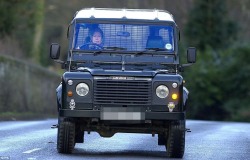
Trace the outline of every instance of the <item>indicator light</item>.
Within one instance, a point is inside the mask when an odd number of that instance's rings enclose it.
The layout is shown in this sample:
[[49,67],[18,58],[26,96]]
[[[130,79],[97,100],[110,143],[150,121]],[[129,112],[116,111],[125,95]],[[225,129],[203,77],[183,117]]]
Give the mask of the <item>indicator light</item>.
[[174,93],[173,95],[172,93],[172,99],[175,100],[178,98],[178,95]]
[[68,97],[72,97],[73,96],[73,92],[72,91],[68,91],[68,94],[67,92]]

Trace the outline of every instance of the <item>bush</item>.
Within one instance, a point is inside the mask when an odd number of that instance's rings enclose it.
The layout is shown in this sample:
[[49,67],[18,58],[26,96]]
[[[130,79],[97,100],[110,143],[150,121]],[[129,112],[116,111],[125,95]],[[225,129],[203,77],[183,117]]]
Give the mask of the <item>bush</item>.
[[190,118],[198,119],[219,120],[226,120],[249,121],[250,109],[249,102],[250,92],[248,88],[250,84],[249,78],[250,76],[250,67],[249,63],[248,63],[250,59],[248,55],[250,51],[250,47],[237,47],[239,48],[230,49],[225,51],[215,52],[211,49],[206,49],[206,51],[198,56],[199,58],[198,62],[185,73],[185,76],[187,80],[187,86],[190,92],[190,103],[189,114]]
[[250,83],[249,79],[250,75],[250,58],[249,54],[250,52],[250,47],[239,47],[226,52],[224,52],[225,57],[227,58],[226,61],[227,62],[224,67],[224,76],[226,77],[225,82],[225,102],[223,106],[227,111],[231,113],[229,119],[231,120],[244,121],[250,121],[249,116],[250,118],[250,91],[249,89]]

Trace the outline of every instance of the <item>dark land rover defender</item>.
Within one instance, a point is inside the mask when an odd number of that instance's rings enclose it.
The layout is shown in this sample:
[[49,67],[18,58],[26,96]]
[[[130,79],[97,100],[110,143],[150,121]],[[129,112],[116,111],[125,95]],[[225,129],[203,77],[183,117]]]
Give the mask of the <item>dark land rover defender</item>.
[[58,59],[60,55],[60,46],[54,42],[50,48],[50,54],[51,58],[60,63],[66,71],[62,77],[62,81],[56,91],[57,95],[58,113],[58,122],[57,149],[59,153],[70,153],[74,150],[75,143],[84,143],[84,133],[97,132],[103,137],[111,137],[116,133],[120,132],[125,133],[133,133],[158,134],[158,145],[165,145],[168,157],[183,157],[185,146],[185,140],[186,104],[188,92],[184,85],[183,77],[179,74],[185,66],[188,66],[196,61],[196,50],[192,47],[188,48],[187,53],[187,64],[180,64],[180,56],[178,50],[179,31],[172,15],[168,12],[160,10],[118,9],[106,9],[86,8],[77,12],[69,26],[68,32],[69,46],[67,61],[62,61]]

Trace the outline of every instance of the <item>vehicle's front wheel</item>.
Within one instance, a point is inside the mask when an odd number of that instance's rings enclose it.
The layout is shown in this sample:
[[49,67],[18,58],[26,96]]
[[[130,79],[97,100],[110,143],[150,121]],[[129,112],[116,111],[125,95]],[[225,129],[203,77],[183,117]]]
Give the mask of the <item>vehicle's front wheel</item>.
[[60,122],[58,127],[57,142],[57,149],[59,153],[72,153],[73,150],[75,145],[75,123],[73,122],[67,121],[64,121]]
[[165,144],[166,148],[168,157],[175,158],[182,158],[184,154],[185,146],[185,120],[181,120],[183,121],[174,121],[170,123],[168,134],[166,140],[167,138],[166,146]]

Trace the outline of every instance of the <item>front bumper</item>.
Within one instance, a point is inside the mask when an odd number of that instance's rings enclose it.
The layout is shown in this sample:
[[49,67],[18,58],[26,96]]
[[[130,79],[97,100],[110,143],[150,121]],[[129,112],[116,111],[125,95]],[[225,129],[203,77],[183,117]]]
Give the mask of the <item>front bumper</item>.
[[[142,114],[146,116],[141,120],[185,120],[186,117],[185,112],[158,112],[146,111]],[[76,110],[60,109],[59,112],[59,116],[63,117],[82,118],[101,118],[101,111],[99,110]]]

